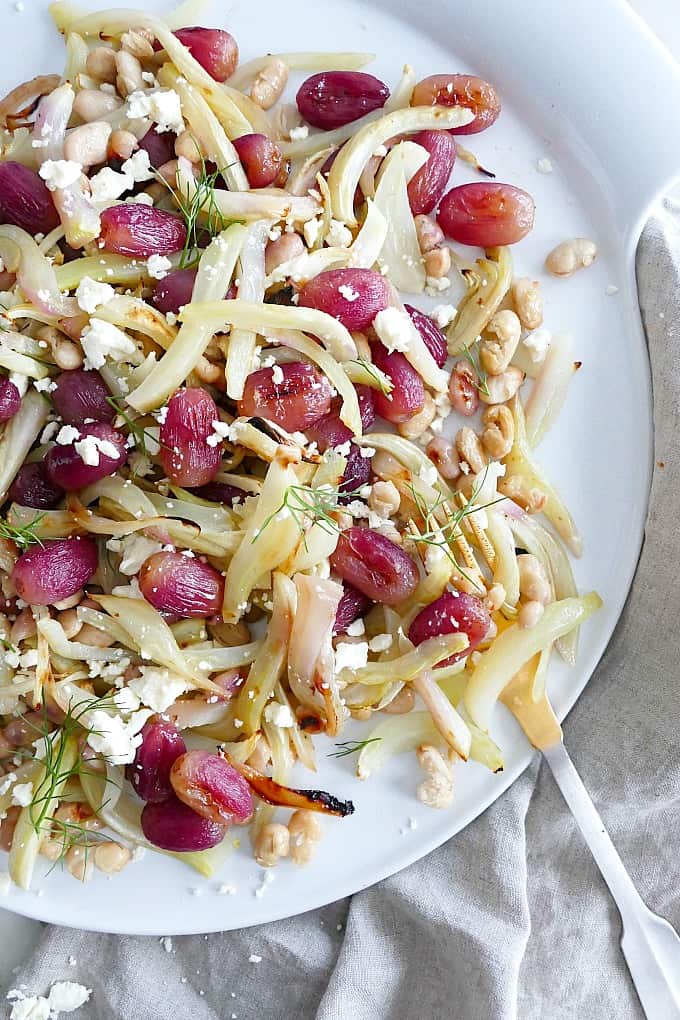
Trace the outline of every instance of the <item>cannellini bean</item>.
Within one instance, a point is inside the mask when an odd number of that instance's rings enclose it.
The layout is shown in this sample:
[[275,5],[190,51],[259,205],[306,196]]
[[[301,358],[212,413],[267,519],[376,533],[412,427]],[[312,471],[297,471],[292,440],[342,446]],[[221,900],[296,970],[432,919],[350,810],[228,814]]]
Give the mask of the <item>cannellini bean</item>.
[[515,430],[513,415],[507,406],[500,404],[486,407],[482,416],[483,429],[481,439],[484,450],[493,459],[500,460],[508,454],[513,446]]
[[76,94],[72,111],[86,123],[99,120],[122,106],[122,101],[118,96],[95,89],[83,89]]
[[319,821],[315,813],[304,810],[296,810],[291,817],[288,824],[290,840],[290,856],[295,864],[302,865],[309,863],[322,837],[322,829]]
[[117,72],[116,85],[119,94],[126,97],[133,92],[144,88],[144,81],[142,77],[142,67],[138,58],[123,48],[116,53],[116,68]]
[[194,368],[194,372],[201,381],[209,385],[215,385],[224,380],[224,366],[221,367],[209,361],[204,356],[200,356]]
[[410,713],[415,705],[415,696],[411,686],[404,686],[399,693],[381,710],[387,714],[393,714],[397,715]]
[[450,806],[453,798],[453,773],[450,765],[438,750],[430,745],[422,745],[417,752],[418,762],[428,778],[419,785],[417,789],[418,799],[427,806],[440,809]]
[[489,589],[485,598],[484,602],[491,613],[501,608],[506,599],[506,591],[503,585],[499,583],[494,583]]
[[134,134],[126,130],[118,129],[111,134],[109,141],[109,149],[110,153],[123,159],[128,159],[138,147],[138,140]]
[[440,247],[444,243],[445,237],[444,233],[436,222],[428,216],[424,214],[418,214],[414,219],[420,251],[424,255],[433,250]]
[[515,312],[508,310],[503,310],[494,314],[488,324],[486,330],[492,337],[481,340],[479,355],[482,366],[489,375],[495,376],[504,372],[508,367],[517,349],[521,335],[521,323]]
[[281,859],[288,856],[290,849],[291,833],[285,825],[278,823],[270,823],[263,826],[256,838],[254,846],[254,853],[256,861],[263,867],[272,867]]
[[289,69],[285,62],[278,58],[272,58],[258,74],[253,81],[250,92],[250,99],[263,110],[269,110],[280,98],[287,84],[289,73]]
[[70,874],[79,881],[84,882],[91,880],[94,873],[94,862],[92,858],[91,848],[88,848],[75,846],[68,850],[64,858],[65,865]]
[[174,148],[177,157],[183,157],[187,159],[192,163],[201,163],[202,154],[196,142],[194,137],[190,131],[185,130],[178,135],[175,141]]
[[106,161],[108,150],[108,144],[111,133],[111,125],[104,121],[94,121],[75,128],[67,135],[64,144],[64,158],[80,163],[87,168]]
[[116,77],[116,59],[114,50],[109,47],[103,46],[98,46],[91,50],[88,55],[86,62],[86,69],[88,74],[92,77],[100,81],[111,83],[115,83]]
[[513,475],[498,479],[498,490],[505,496],[511,499],[529,514],[536,514],[542,511],[547,501],[547,495],[540,489],[528,486],[526,482],[519,476]]
[[526,277],[514,279],[511,288],[511,297],[516,312],[524,329],[532,330],[541,326],[543,322],[543,302],[539,282]]
[[480,392],[480,398],[484,403],[492,405],[504,403],[511,399],[517,392],[524,381],[524,374],[518,367],[510,365],[503,373],[487,377],[485,392]]
[[265,254],[265,270],[267,275],[271,275],[277,267],[305,253],[305,246],[299,235],[295,233],[284,233],[280,238],[267,244]]
[[455,444],[445,437],[437,436],[430,441],[426,449],[427,456],[433,462],[444,479],[449,480],[455,480],[460,474],[460,464]]
[[97,845],[94,851],[94,864],[101,871],[106,874],[112,874],[119,873],[129,862],[131,858],[131,853],[127,848],[113,841],[109,842],[107,841]]
[[418,438],[425,433],[436,416],[436,406],[434,400],[430,394],[426,392],[423,408],[407,421],[401,423],[397,426],[399,434],[405,438],[413,440]]
[[545,567],[537,557],[528,553],[517,555],[517,561],[519,572],[519,586],[520,592],[527,600],[547,605],[551,600],[552,596],[551,587]]
[[460,359],[454,364],[449,381],[448,388],[449,398],[453,408],[456,412],[464,416],[469,417],[476,413],[479,405],[479,381],[473,366],[467,361]]
[[568,277],[578,270],[590,266],[597,256],[597,247],[594,241],[584,238],[574,238],[563,242],[555,247],[546,257],[545,266],[552,275],[563,277]]
[[430,278],[439,279],[447,276],[451,268],[452,263],[450,249],[445,246],[432,249],[424,255],[424,265],[426,276]]
[[544,606],[541,602],[533,601],[529,601],[522,606],[519,611],[517,617],[518,626],[523,629],[529,629],[533,627],[538,623],[542,616],[544,611]]
[[400,505],[400,495],[398,490],[394,484],[390,481],[378,481],[371,487],[371,491],[368,498],[368,504],[371,509],[384,518],[388,518],[397,513]]
[[479,437],[471,427],[460,428],[455,438],[455,445],[462,472],[466,475],[472,474],[476,475],[484,469],[487,461]]

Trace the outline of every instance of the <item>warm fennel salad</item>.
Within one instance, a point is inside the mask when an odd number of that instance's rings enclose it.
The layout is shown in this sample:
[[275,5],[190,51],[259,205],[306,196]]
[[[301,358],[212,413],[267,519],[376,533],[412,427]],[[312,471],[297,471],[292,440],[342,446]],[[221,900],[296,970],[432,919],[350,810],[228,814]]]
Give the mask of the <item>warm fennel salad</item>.
[[[118,871],[143,847],[170,853],[210,875],[233,840],[230,827],[247,825],[259,863],[307,862],[321,834],[320,815],[347,816],[354,806],[314,787],[317,754],[347,756],[365,780],[398,751],[417,755],[423,774],[416,796],[432,808],[448,808],[468,758],[499,772],[504,756],[488,732],[492,711],[511,681],[525,698],[541,699],[552,651],[573,664],[579,626],[600,603],[596,595],[578,596],[566,552],[581,552],[576,524],[533,453],[559,410],[576,366],[568,337],[545,330],[539,282],[514,274],[510,248],[532,228],[535,204],[525,190],[494,180],[460,141],[493,125],[501,110],[495,87],[469,74],[437,74],[420,80],[408,65],[394,90],[362,69],[372,57],[362,53],[288,53],[241,62],[231,34],[126,10],[84,15],[65,0],[51,9],[66,42],[66,69],[19,85],[1,101],[0,224],[0,836],[12,881],[27,889],[40,854],[81,878]],[[564,276],[594,259],[593,243],[576,238],[548,255],[547,269]],[[296,78],[295,103],[281,101],[290,77]]]

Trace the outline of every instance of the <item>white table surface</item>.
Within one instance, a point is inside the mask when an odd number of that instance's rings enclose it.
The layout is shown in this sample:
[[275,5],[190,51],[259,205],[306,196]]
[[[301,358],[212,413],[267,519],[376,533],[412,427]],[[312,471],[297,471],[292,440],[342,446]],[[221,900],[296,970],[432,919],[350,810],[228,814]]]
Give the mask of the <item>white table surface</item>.
[[[39,922],[28,920],[0,909],[0,992],[0,1001],[4,998],[5,990],[11,982],[13,971],[35,944],[42,926]],[[670,51],[680,62],[680,20],[678,13],[677,0],[629,0],[631,5],[659,36]]]

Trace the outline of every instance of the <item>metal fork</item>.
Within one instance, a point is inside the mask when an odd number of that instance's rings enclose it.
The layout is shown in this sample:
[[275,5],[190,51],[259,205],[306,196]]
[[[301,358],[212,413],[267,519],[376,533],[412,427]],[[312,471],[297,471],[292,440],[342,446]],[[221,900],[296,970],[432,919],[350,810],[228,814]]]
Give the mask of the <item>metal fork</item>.
[[537,703],[533,700],[529,675],[523,671],[509,686],[503,694],[502,699],[518,720],[531,743],[541,751],[566,802],[574,817],[619,910],[623,924],[621,947],[642,1006],[648,1020],[680,1020],[680,937],[669,923],[648,908],[637,891],[563,743],[563,732],[545,692]]

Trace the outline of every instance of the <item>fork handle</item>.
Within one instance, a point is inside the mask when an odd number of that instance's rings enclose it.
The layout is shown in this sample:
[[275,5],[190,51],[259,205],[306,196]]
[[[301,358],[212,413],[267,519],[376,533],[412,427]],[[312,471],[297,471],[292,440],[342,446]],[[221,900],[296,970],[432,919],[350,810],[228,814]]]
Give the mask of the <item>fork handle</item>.
[[580,777],[563,744],[560,742],[542,750],[560,790],[584,837],[619,909],[623,923],[622,950],[642,1005],[648,1020],[680,1020],[680,939],[669,923],[651,912],[644,903],[627,872]]

